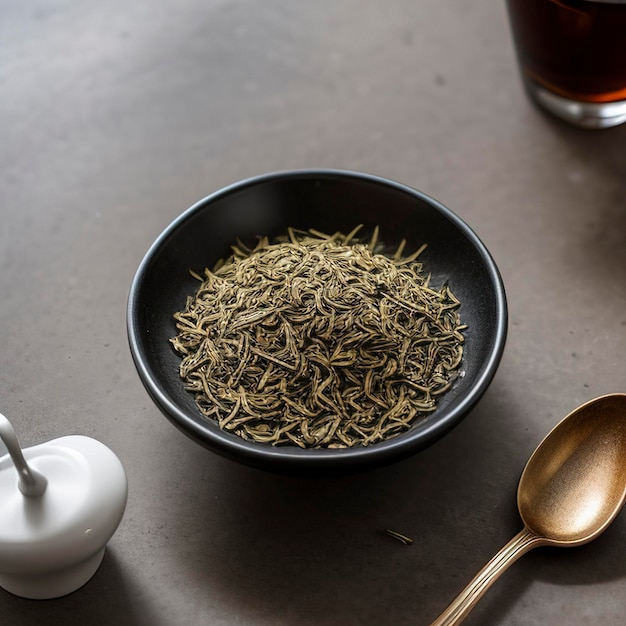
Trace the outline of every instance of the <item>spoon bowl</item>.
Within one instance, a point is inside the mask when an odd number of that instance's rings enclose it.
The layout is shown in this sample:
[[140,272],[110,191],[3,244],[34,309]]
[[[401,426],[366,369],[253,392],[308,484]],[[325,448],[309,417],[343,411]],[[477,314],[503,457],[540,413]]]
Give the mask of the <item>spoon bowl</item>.
[[626,394],[613,394],[592,400],[575,410],[549,433],[530,458],[522,474],[518,490],[518,508],[525,527],[556,546],[577,546],[592,540],[604,531],[623,506],[626,495]]
[[509,566],[530,549],[547,545],[565,547],[577,546],[593,540],[608,527],[620,511],[626,499],[626,394],[618,393],[599,397],[584,404],[565,417],[543,440],[529,459],[520,479],[517,496],[518,508],[525,527],[492,558],[431,626],[451,626],[462,622],[486,591]]

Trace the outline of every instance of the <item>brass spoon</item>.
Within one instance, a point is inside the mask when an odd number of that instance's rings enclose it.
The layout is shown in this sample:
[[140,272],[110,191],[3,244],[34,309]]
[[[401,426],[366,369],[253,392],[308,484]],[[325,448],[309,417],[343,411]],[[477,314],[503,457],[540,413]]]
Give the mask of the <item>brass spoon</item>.
[[618,514],[626,498],[626,393],[601,396],[584,404],[565,417],[545,438],[531,456],[521,476],[517,494],[518,509],[525,527],[492,558],[431,626],[451,626],[459,623],[466,617],[486,591],[509,566],[529,550],[541,546],[573,547],[589,542],[601,534]]

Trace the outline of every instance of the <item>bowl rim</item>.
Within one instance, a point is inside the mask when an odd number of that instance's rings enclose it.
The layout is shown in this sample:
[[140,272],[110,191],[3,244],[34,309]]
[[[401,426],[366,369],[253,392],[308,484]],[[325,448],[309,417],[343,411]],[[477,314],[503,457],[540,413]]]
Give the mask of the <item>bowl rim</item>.
[[[126,325],[130,352],[141,381],[155,404],[174,425],[197,442],[223,455],[257,467],[296,470],[301,467],[311,470],[365,469],[372,465],[381,465],[404,458],[432,444],[459,423],[476,404],[491,383],[503,354],[508,328],[508,308],[504,284],[499,270],[489,251],[471,227],[454,212],[429,195],[405,184],[381,176],[350,170],[321,168],[317,169],[296,169],[277,171],[246,178],[223,187],[197,201],[171,221],[150,246],[141,261],[131,283],[127,303]],[[491,349],[473,386],[435,421],[425,420],[422,424],[391,439],[368,446],[340,449],[303,449],[296,446],[275,446],[245,440],[233,434],[204,427],[201,422],[193,419],[171,401],[151,372],[150,366],[140,346],[139,335],[142,331],[136,320],[141,287],[154,259],[170,236],[194,215],[217,200],[257,185],[280,180],[316,178],[350,179],[389,187],[427,203],[455,225],[476,249],[489,277],[495,295],[496,313],[496,325]]]

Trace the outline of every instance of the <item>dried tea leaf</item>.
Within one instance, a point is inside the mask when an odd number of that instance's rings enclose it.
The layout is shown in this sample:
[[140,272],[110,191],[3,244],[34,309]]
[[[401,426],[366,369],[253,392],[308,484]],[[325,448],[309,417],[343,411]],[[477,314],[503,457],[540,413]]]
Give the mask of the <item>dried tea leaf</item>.
[[288,229],[287,235],[273,242],[263,237],[253,250],[237,241],[231,256],[197,277],[202,282],[194,297],[189,297],[184,309],[174,315],[178,334],[170,341],[181,356],[180,373],[186,389],[194,394],[200,411],[222,427],[246,439],[278,445],[339,448],[373,444],[403,433],[417,420],[435,410],[438,397],[450,388],[462,360],[464,336],[459,314],[460,303],[446,284],[440,289],[432,288],[417,259],[425,246],[404,258],[405,241],[391,257],[378,253],[378,228],[366,244],[355,239],[360,225],[346,235]]

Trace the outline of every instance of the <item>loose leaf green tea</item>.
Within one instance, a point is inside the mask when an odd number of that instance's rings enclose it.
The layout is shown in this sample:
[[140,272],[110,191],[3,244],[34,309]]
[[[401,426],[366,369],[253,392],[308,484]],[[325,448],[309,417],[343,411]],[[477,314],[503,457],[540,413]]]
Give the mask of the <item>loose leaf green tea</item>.
[[391,537],[397,540],[406,545],[413,545],[413,539],[407,536],[396,531],[390,529],[386,529],[386,533]]
[[232,247],[232,255],[196,277],[202,282],[195,296],[188,298],[184,310],[174,315],[178,334],[171,340],[175,350],[183,356],[179,371],[186,389],[195,395],[197,406],[206,417],[215,419],[221,428],[245,439],[277,445],[289,444],[307,448],[341,448],[373,444],[397,435],[434,410],[438,399],[452,384],[462,359],[464,338],[458,310],[461,305],[446,285],[434,289],[417,258],[425,246],[410,256],[403,257],[404,241],[392,257],[378,252],[378,229],[366,244],[355,239],[358,228],[346,235],[290,230],[286,236],[271,242],[264,237],[253,250],[240,243]]

